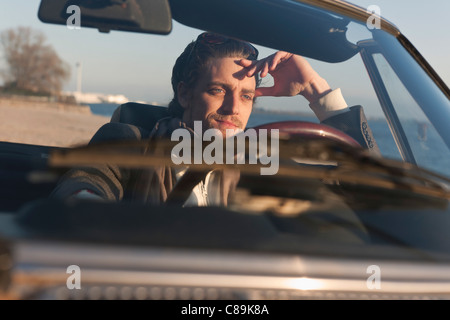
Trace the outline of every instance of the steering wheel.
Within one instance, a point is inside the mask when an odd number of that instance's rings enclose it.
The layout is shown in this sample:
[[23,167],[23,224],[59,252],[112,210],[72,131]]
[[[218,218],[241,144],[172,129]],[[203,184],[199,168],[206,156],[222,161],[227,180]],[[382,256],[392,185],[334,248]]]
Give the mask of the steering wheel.
[[[310,122],[300,121],[282,121],[280,122],[274,122],[261,125],[252,128],[258,132],[261,129],[278,129],[279,132],[286,133],[300,137],[308,138],[312,139],[323,138],[357,148],[363,148],[355,139],[343,132],[330,126]],[[196,172],[188,169],[169,195],[166,201],[166,204],[175,204],[181,206],[187,199],[193,187],[201,181],[206,176],[207,171]]]
[[280,122],[274,122],[260,125],[252,128],[258,131],[261,129],[279,129],[279,133],[285,133],[299,137],[314,139],[321,138],[329,139],[329,140],[348,145],[352,147],[362,148],[361,144],[359,143],[353,138],[347,134],[339,130],[327,125],[310,122],[302,121],[282,121]]

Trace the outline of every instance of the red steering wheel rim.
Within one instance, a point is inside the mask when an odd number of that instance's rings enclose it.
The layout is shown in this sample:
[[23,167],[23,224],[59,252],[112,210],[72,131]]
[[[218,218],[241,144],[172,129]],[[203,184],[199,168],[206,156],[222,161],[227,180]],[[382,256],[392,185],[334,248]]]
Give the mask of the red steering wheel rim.
[[353,138],[347,134],[339,130],[327,125],[310,122],[300,121],[282,121],[280,122],[274,122],[260,125],[252,128],[258,131],[258,130],[262,129],[279,129],[279,133],[285,133],[301,137],[313,139],[322,138],[328,139],[336,142],[345,144],[350,146],[355,147],[361,148],[362,146]]

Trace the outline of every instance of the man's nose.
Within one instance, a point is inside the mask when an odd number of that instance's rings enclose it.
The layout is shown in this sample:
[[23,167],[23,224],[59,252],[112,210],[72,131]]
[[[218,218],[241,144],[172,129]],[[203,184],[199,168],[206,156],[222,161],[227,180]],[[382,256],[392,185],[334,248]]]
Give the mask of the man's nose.
[[231,94],[226,96],[225,97],[222,108],[223,113],[227,114],[228,115],[238,115],[240,111],[240,103],[241,103],[239,95],[235,94]]

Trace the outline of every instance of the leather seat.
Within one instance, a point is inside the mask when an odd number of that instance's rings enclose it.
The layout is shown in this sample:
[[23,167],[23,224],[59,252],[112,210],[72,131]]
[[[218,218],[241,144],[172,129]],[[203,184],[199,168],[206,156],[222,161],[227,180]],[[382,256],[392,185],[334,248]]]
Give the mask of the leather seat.
[[113,123],[121,123],[130,124],[151,131],[157,122],[162,118],[170,116],[167,107],[131,102],[128,102],[117,107],[112,116],[110,122]]

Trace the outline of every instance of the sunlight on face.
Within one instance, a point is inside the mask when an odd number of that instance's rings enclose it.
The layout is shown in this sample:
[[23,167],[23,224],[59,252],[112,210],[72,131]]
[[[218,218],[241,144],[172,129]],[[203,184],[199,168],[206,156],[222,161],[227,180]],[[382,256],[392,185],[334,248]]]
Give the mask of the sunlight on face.
[[239,58],[217,58],[211,60],[205,68],[205,72],[200,77],[191,93],[191,98],[186,106],[183,118],[187,125],[192,127],[194,120],[201,120],[203,123],[203,130],[214,128],[220,130],[224,136],[227,129],[244,129],[251,113],[255,94],[256,81],[254,77],[246,77],[246,69],[236,63]]

